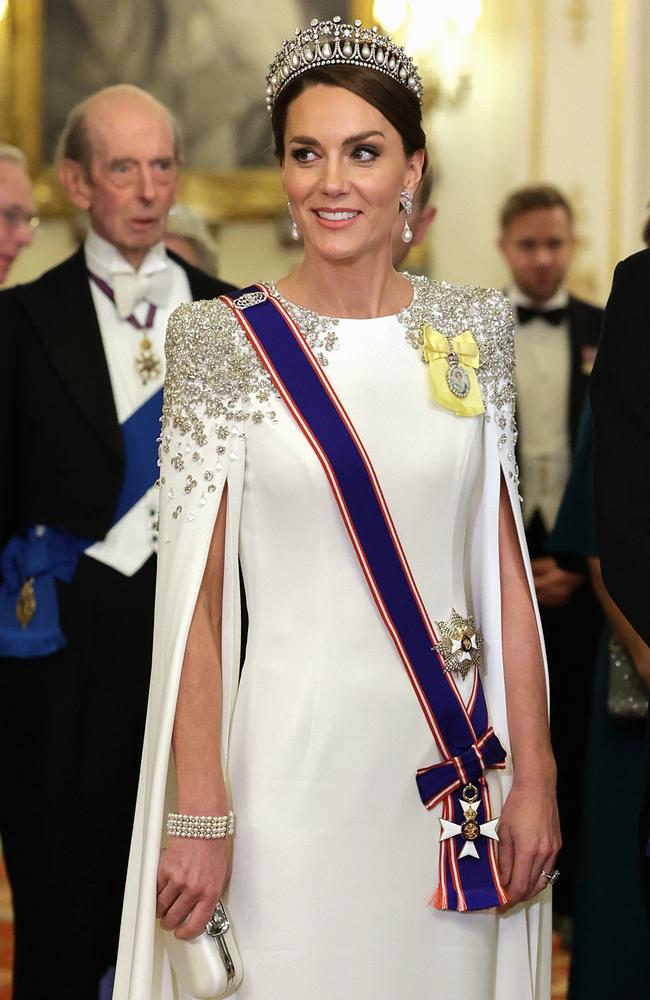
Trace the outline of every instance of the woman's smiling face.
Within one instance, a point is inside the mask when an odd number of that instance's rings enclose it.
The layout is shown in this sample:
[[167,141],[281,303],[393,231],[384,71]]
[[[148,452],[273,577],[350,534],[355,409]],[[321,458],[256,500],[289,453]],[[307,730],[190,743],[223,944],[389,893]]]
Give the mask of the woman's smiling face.
[[406,188],[414,193],[421,175],[424,151],[419,149],[410,158],[406,155],[400,134],[378,109],[345,88],[318,84],[304,90],[289,104],[286,121],[282,176],[294,219],[308,251],[314,251],[326,259],[352,260],[390,245],[391,231],[399,211],[399,193]]

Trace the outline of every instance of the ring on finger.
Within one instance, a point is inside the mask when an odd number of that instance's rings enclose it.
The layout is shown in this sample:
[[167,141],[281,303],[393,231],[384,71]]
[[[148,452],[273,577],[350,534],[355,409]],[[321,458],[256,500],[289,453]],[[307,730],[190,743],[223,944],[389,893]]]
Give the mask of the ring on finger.
[[555,885],[560,876],[559,870],[555,869],[550,873],[547,873],[543,868],[540,873],[540,877],[546,878],[551,886]]

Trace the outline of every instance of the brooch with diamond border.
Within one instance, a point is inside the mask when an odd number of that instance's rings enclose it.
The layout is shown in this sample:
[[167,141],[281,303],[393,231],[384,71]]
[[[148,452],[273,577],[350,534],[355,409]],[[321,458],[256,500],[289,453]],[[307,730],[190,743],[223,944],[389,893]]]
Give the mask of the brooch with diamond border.
[[435,622],[440,634],[440,639],[435,649],[443,660],[445,672],[458,673],[464,681],[471,667],[479,668],[481,663],[482,636],[475,624],[473,616],[463,617],[453,608],[450,616],[447,620]]

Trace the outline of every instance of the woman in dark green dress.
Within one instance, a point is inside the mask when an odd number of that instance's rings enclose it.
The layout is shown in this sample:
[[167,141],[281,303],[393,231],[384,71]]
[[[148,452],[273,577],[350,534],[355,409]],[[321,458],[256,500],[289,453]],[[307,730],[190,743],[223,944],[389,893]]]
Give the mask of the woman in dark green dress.
[[[594,588],[607,617],[599,649],[594,679],[579,860],[569,996],[569,1000],[603,1000],[650,997],[650,968],[647,960],[648,928],[641,894],[637,855],[637,830],[642,767],[644,722],[642,718],[614,717],[608,711],[609,643],[612,636],[626,649],[646,684],[650,681],[650,651],[615,606],[604,589],[600,574],[593,502],[592,417],[587,400],[582,416],[573,468],[554,531],[547,546],[556,555],[586,559]],[[580,669],[580,634],[566,636],[566,641],[576,647],[576,669]],[[571,767],[571,761],[558,760],[558,768]],[[583,776],[575,774],[576,783]]]

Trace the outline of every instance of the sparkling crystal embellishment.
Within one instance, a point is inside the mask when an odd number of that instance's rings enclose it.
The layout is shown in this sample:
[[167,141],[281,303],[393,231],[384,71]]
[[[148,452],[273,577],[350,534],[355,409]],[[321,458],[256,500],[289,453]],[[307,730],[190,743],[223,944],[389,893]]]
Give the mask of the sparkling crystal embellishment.
[[463,681],[471,668],[480,666],[480,653],[482,646],[482,638],[479,631],[476,627],[472,616],[463,617],[453,608],[449,620],[436,622],[441,638],[436,648],[445,665],[445,671],[461,674]]
[[233,303],[236,309],[244,310],[252,306],[261,304],[268,299],[268,293],[262,289],[245,293],[233,300]]
[[[171,315],[166,342],[167,364],[161,448],[164,515],[177,523],[194,518],[199,511],[208,511],[225,477],[224,471],[244,461],[246,429],[262,423],[276,424],[284,415],[279,394],[232,311],[218,299],[182,305]],[[518,482],[514,450],[515,434],[513,364],[514,358],[512,309],[502,293],[495,290],[456,286],[419,276],[407,275],[414,292],[412,301],[397,317],[405,340],[426,367],[423,329],[428,325],[441,332],[448,341],[459,330],[472,329],[480,351],[481,365],[476,374],[486,409],[486,424],[494,419],[495,435],[509,481]],[[340,319],[323,316],[289,302],[279,294],[273,282],[259,282],[268,295],[276,295],[289,312],[320,365],[335,364],[342,332]],[[477,637],[477,649],[462,650],[471,657],[462,659],[462,668],[467,673],[480,645]],[[196,507],[190,511],[178,503],[179,498]],[[168,528],[163,520],[163,546],[171,541],[164,534]],[[203,494],[209,502],[201,504]]]

